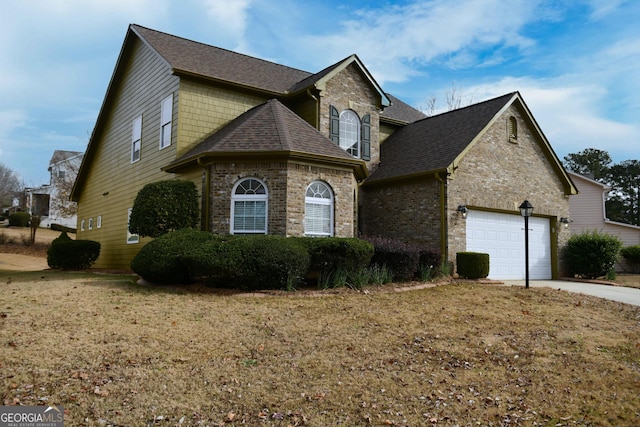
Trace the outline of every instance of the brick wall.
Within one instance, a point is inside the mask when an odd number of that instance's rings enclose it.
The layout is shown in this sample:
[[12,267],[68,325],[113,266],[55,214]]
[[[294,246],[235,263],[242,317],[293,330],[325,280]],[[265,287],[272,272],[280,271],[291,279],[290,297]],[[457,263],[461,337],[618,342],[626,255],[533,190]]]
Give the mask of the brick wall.
[[[512,106],[499,117],[494,123],[464,155],[453,174],[446,178],[446,216],[447,240],[449,260],[454,261],[457,252],[466,250],[466,222],[456,211],[459,205],[502,212],[519,214],[519,205],[527,198],[534,207],[534,214],[550,217],[553,229],[552,236],[557,235],[557,242],[551,244],[560,254],[569,237],[569,230],[558,225],[559,217],[569,217],[569,202],[561,181],[546,155],[536,135],[517,107]],[[387,236],[437,247],[440,241],[440,183],[432,176],[424,179],[381,186],[365,186],[360,197],[361,213],[361,230],[363,234]],[[516,117],[518,125],[518,139],[514,142],[509,140],[507,129],[509,116]],[[558,271],[563,272],[562,258]]]
[[302,236],[304,232],[304,212],[306,187],[313,181],[318,180],[326,182],[334,191],[334,231],[336,237],[353,237],[355,225],[354,212],[354,193],[356,186],[352,171],[347,169],[336,169],[319,166],[282,161],[265,163],[221,163],[210,166],[211,191],[210,211],[211,215],[210,231],[219,234],[228,234],[230,230],[231,191],[235,183],[244,177],[255,177],[266,183],[268,194],[268,233],[277,235]]
[[371,83],[364,78],[356,65],[352,64],[329,80],[321,94],[320,101],[320,122],[319,131],[324,135],[329,137],[330,122],[329,109],[332,104],[339,111],[350,109],[357,113],[360,119],[367,114],[371,114],[371,160],[366,163],[370,171],[379,163],[379,100],[379,94],[371,88]]
[[[463,204],[471,207],[481,207],[497,211],[519,213],[519,206],[526,198],[534,207],[534,214],[552,217],[552,227],[556,228],[558,235],[557,247],[561,249],[570,237],[568,229],[558,226],[559,217],[569,217],[569,202],[560,179],[547,158],[541,144],[533,130],[526,121],[516,106],[512,106],[501,115],[474,146],[466,153],[458,168],[448,181],[448,204],[449,256],[455,258],[455,253],[466,249],[466,225],[456,212],[457,206]],[[508,120],[510,116],[516,117],[518,125],[518,142],[511,142],[507,134]]]
[[363,235],[393,237],[404,241],[419,243],[429,247],[440,247],[440,184],[434,177],[426,177],[425,179],[384,186],[364,187],[360,197],[361,213],[361,231]]

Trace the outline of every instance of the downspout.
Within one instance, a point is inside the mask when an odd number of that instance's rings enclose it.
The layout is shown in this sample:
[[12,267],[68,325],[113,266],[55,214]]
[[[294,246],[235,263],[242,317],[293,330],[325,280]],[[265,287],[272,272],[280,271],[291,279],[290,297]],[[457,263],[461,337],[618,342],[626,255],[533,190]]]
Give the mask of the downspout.
[[197,164],[204,170],[205,176],[205,181],[202,190],[202,205],[201,226],[201,230],[206,231],[210,231],[209,223],[210,209],[210,190],[211,186],[210,181],[210,168],[202,163],[202,158],[197,158]]
[[441,177],[439,171],[434,174],[435,179],[440,182],[440,190],[439,199],[441,220],[440,221],[440,245],[442,257],[442,262],[448,262],[448,254],[447,235],[448,229],[446,213],[447,213],[446,204],[446,183]]
[[316,122],[314,127],[318,130],[319,130],[320,122],[319,101],[317,97],[311,93],[311,88],[308,88],[306,94],[316,102],[314,102],[314,106],[315,112],[314,110],[315,118]]

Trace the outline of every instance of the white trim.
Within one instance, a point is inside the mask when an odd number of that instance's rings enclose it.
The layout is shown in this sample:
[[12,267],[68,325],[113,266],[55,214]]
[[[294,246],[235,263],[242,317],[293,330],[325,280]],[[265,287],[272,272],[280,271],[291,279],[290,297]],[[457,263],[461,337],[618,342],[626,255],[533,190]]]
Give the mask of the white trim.
[[139,235],[130,233],[129,228],[130,217],[132,212],[132,208],[129,208],[128,211],[127,228],[126,233],[127,231],[127,239],[126,243],[129,244],[135,244],[139,243]]
[[[304,229],[304,236],[325,237],[330,237],[334,235],[334,197],[333,190],[329,184],[323,181],[317,180],[309,184],[305,191],[305,209],[303,225]],[[328,218],[329,222],[329,232],[319,231],[315,230],[307,231],[308,228],[311,228],[307,217],[309,205],[316,207],[320,206],[323,207],[329,206],[329,218],[322,217],[321,220],[324,223]],[[316,196],[308,196],[309,189],[315,184],[319,184],[325,187],[326,190],[329,197],[324,197],[324,191],[322,197]]]
[[[131,151],[131,163],[138,162],[141,158],[141,146],[142,124],[142,114],[133,120],[132,125]],[[135,156],[137,152],[137,157]]]
[[161,103],[161,116],[160,125],[159,148],[161,150],[171,145],[172,130],[173,108],[173,94],[171,94],[163,99]]

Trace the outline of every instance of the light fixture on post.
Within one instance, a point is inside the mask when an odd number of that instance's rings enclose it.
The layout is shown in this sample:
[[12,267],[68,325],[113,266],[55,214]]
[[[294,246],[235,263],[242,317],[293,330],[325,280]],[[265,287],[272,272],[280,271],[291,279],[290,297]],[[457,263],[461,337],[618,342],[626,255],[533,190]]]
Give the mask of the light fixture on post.
[[464,219],[465,217],[466,219],[468,210],[466,206],[467,205],[459,205],[456,212],[461,213],[461,214]]
[[568,228],[571,221],[569,218],[565,217],[561,217],[559,222],[563,224],[565,228]]
[[533,211],[533,207],[529,201],[525,200],[519,207],[521,215],[524,217],[525,235],[525,278],[526,280],[525,287],[529,289],[529,237],[528,218],[532,215]]

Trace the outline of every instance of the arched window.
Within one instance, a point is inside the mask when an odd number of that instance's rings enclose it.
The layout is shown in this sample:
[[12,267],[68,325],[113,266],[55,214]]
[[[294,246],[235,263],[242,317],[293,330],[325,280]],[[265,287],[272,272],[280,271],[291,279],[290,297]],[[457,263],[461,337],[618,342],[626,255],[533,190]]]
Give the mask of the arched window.
[[514,116],[510,116],[508,120],[508,132],[509,140],[513,142],[517,141],[518,135],[517,122],[515,117]]
[[241,180],[234,185],[232,192],[231,215],[232,220],[230,234],[267,234],[267,209],[268,195],[266,186],[263,182],[255,178],[247,178]]
[[326,183],[319,181],[313,181],[307,188],[305,196],[305,207],[304,230],[306,236],[333,236],[334,200],[332,189]]
[[356,113],[351,110],[345,110],[340,113],[339,138],[339,146],[354,157],[360,157],[360,121]]

